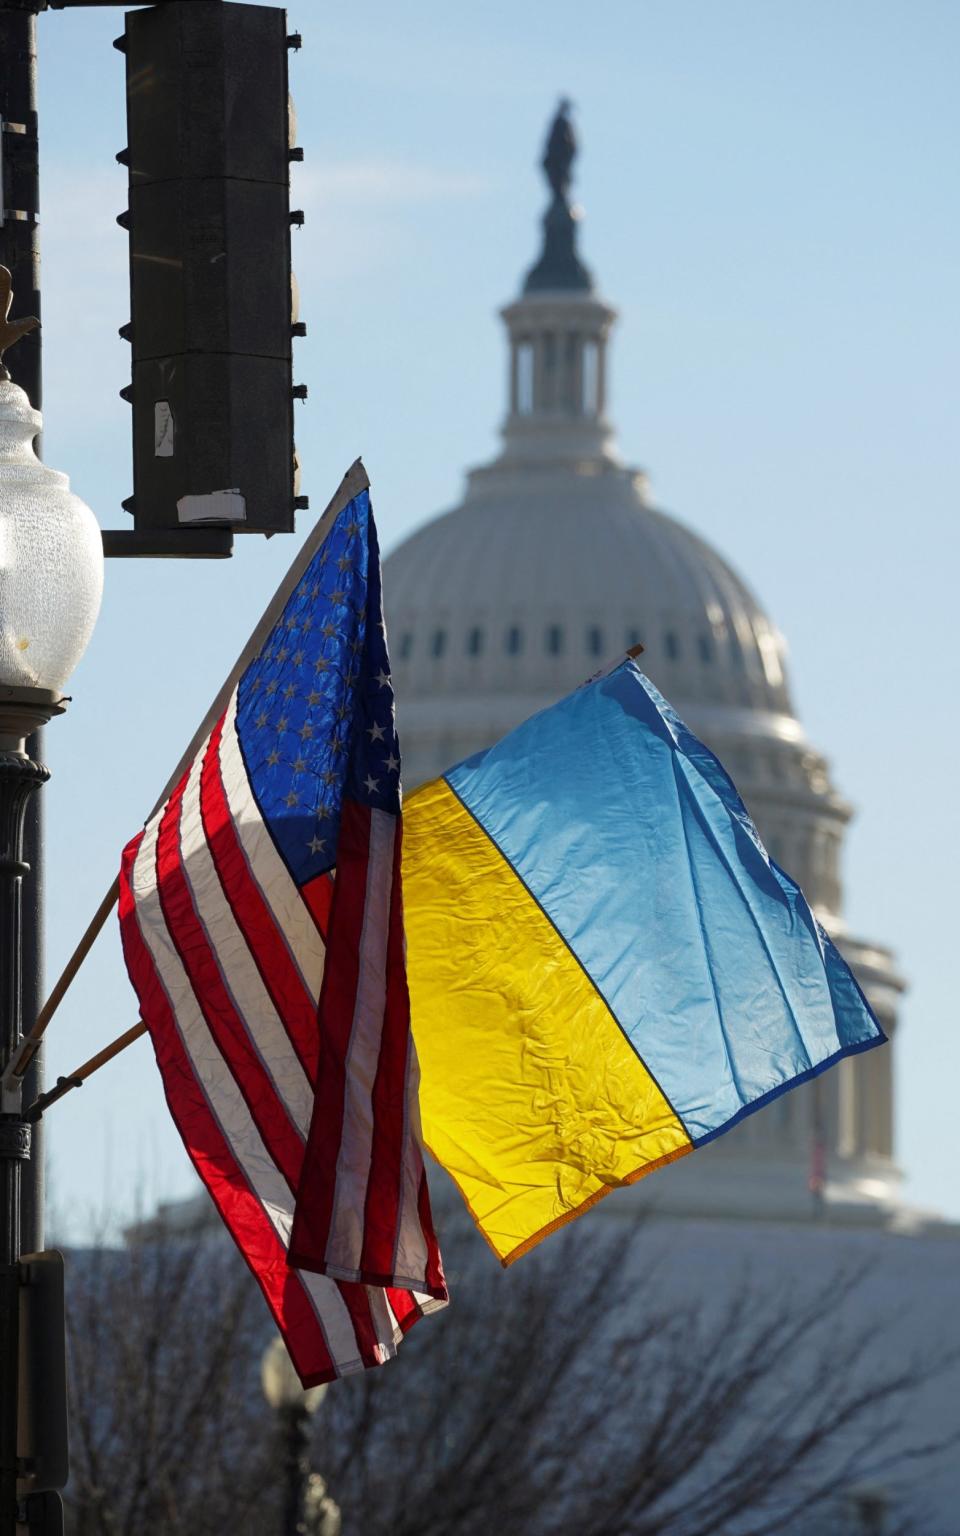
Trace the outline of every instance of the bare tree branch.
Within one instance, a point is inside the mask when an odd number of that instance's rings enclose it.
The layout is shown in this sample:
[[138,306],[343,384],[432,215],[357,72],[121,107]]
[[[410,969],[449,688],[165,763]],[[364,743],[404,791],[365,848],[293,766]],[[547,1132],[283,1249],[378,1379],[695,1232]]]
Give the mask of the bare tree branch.
[[[445,1245],[455,1304],[408,1337],[398,1363],[332,1386],[317,1417],[314,1461],[342,1511],[346,1536],[567,1536],[774,1536],[837,1504],[853,1487],[882,1480],[886,1488],[954,1442],[946,1433],[936,1444],[903,1434],[912,1401],[952,1359],[943,1354],[891,1362],[878,1342],[881,1320],[862,1318],[859,1300],[867,1272],[854,1268],[778,1296],[745,1272],[720,1292],[693,1275],[679,1286],[655,1227],[595,1225],[551,1242],[505,1275],[493,1267],[472,1231],[448,1234]],[[77,1257],[69,1281],[74,1473],[70,1497],[73,1536],[266,1536],[279,1529],[281,1467],[274,1424],[258,1387],[259,1358],[271,1330],[250,1278],[228,1245],[160,1233],[157,1240],[126,1252],[104,1250]],[[883,1536],[907,1536],[908,1527],[893,1511]]]

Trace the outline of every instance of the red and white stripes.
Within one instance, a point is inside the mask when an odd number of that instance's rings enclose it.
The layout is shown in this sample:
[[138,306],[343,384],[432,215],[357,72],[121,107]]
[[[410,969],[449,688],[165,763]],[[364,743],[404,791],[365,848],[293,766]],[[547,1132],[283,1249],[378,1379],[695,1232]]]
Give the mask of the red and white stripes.
[[[125,850],[121,874],[120,921],[127,964],[152,1036],[170,1107],[195,1166],[261,1286],[303,1381],[309,1385],[385,1362],[416,1318],[444,1304],[446,1295],[432,1231],[419,1208],[424,1175],[415,1115],[415,1068],[407,1022],[405,1046],[399,1040],[407,995],[390,989],[397,956],[402,964],[402,914],[399,910],[399,825],[382,813],[372,813],[391,826],[371,828],[366,892],[342,888],[339,866],[329,922],[326,984],[322,915],[328,903],[299,891],[259,814],[236,738],[236,694],[164,806]],[[298,1190],[309,1214],[324,1204],[316,1193],[313,1145],[333,1146],[320,1103],[336,1105],[346,1144],[335,1164],[328,1273],[308,1273],[287,1263]],[[351,1027],[344,1037],[340,1017],[348,998],[333,982],[351,966],[348,936],[340,954],[338,924],[346,935],[359,900],[360,921]],[[317,1022],[320,991],[336,1016],[331,1042]],[[380,1191],[377,1180],[399,1154],[401,1171]],[[344,806],[344,825],[372,815]],[[311,1155],[304,1159],[312,1119]]]
[[439,1254],[429,1215],[418,1118],[418,1070],[410,1023],[404,956],[400,860],[402,825],[398,817],[345,800],[340,823],[337,876],[329,924],[327,965],[321,1001],[323,1057],[302,1188],[311,1194],[299,1200],[291,1248],[296,1263],[342,1279],[415,1288],[442,1300],[446,1295]]

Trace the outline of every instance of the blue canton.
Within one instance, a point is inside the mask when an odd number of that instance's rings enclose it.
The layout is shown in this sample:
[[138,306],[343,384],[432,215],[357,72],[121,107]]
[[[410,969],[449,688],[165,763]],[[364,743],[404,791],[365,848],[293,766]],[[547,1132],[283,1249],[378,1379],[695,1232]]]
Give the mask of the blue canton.
[[302,886],[335,866],[343,797],[398,816],[400,808],[400,758],[381,597],[379,550],[369,497],[365,489],[343,509],[300,581],[260,652],[242,676],[238,691],[237,732],[247,771],[260,812],[295,880]]

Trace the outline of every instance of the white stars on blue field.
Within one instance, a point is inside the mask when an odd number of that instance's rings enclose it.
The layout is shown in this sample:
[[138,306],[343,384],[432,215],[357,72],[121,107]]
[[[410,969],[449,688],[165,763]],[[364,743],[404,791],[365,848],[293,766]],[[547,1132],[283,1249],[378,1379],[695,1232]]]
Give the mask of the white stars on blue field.
[[300,581],[261,651],[248,668],[239,685],[237,731],[250,781],[261,813],[294,877],[301,886],[335,865],[342,802],[345,795],[363,805],[399,815],[400,758],[381,601],[379,551],[367,490],[345,507]]

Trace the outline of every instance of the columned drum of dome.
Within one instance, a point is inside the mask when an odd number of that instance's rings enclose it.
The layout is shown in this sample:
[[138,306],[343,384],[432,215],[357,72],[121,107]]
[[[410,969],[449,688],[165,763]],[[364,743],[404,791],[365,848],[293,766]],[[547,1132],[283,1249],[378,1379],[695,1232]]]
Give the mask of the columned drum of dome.
[[[642,669],[730,772],[772,856],[796,881],[852,966],[888,1036],[894,1032],[901,982],[886,948],[850,935],[844,925],[840,860],[851,809],[832,782],[826,759],[806,738],[793,706],[783,638],[747,584],[701,535],[651,505],[646,474],[620,460],[614,441],[606,384],[607,349],[617,313],[599,294],[577,251],[577,226],[567,196],[575,147],[561,109],[544,160],[550,186],[543,247],[519,297],[504,309],[510,361],[502,451],[492,462],[470,471],[462,504],[421,527],[384,561],[384,590],[408,790],[485,747],[638,643],[644,646]],[[883,1221],[896,1206],[899,1177],[892,1155],[893,1083],[889,1050],[843,1062],[816,1087],[803,1087],[764,1110],[698,1157],[648,1181],[659,1205],[668,1209],[806,1217],[812,1208],[808,1182],[814,1121],[828,1151],[827,1207],[855,1220]]]

